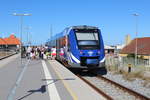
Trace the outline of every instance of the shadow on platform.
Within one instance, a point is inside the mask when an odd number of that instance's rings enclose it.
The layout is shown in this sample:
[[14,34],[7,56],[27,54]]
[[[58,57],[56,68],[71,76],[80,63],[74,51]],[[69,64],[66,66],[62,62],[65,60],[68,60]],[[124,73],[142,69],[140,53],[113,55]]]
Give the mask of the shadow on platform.
[[21,100],[33,94],[33,93],[42,92],[40,93],[45,93],[46,91],[46,85],[43,85],[38,89],[26,91],[29,92],[28,94],[16,100]]
[[58,81],[63,80],[75,80],[75,78],[67,78],[63,79],[42,79],[42,81],[53,81],[51,82],[50,83],[45,86],[47,86]]
[[24,100],[22,99],[26,98],[31,95],[38,92],[43,93],[47,92],[46,91],[46,87],[49,85],[61,80],[75,80],[75,78],[67,78],[63,79],[42,79],[42,81],[46,81],[51,80],[53,81],[51,82],[46,85],[43,85],[38,89],[26,91],[28,92],[28,94],[16,100]]

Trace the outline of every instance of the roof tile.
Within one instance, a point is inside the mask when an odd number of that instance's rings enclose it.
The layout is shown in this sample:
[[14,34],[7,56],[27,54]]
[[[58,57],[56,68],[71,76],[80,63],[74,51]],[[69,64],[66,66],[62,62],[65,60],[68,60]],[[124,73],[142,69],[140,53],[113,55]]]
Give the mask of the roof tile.
[[[20,40],[13,35],[11,35],[7,38],[2,39],[1,37],[0,44],[3,45],[7,45],[5,44],[10,45],[20,45]],[[3,43],[2,41],[3,39]],[[5,41],[5,42],[4,43],[4,41]]]
[[[137,54],[148,55],[150,55],[150,37],[145,37],[141,38],[137,38]],[[120,53],[123,54],[134,54],[135,53],[136,43],[136,39],[133,40],[129,43],[131,44],[129,44],[122,49]]]

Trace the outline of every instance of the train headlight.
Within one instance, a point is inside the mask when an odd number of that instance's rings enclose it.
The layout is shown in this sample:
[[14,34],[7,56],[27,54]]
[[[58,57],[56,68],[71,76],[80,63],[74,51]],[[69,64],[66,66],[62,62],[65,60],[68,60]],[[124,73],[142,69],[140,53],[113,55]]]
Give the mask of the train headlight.
[[92,56],[94,52],[92,51],[90,51],[88,52],[89,56]]
[[98,51],[97,53],[99,56],[100,52],[100,51]]
[[83,53],[83,51],[80,51],[81,56]]

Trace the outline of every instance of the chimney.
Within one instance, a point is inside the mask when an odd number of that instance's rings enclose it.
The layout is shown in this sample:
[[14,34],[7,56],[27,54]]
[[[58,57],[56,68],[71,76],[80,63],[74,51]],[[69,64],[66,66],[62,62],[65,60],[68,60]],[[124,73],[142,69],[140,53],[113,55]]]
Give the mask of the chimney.
[[127,36],[126,34],[125,41],[125,45],[127,45],[131,42],[131,38],[129,34]]

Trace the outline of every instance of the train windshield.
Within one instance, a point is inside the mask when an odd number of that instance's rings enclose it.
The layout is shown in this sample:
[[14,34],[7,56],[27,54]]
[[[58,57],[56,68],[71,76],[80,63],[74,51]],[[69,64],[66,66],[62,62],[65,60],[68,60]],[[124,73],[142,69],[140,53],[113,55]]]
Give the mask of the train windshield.
[[80,31],[82,32],[78,31],[80,32],[76,32],[76,35],[79,49],[86,50],[84,49],[88,50],[91,49],[89,50],[94,49],[99,49],[100,45],[99,47],[99,43],[98,32],[93,32],[95,31],[91,32],[93,31],[88,32],[84,32]]

